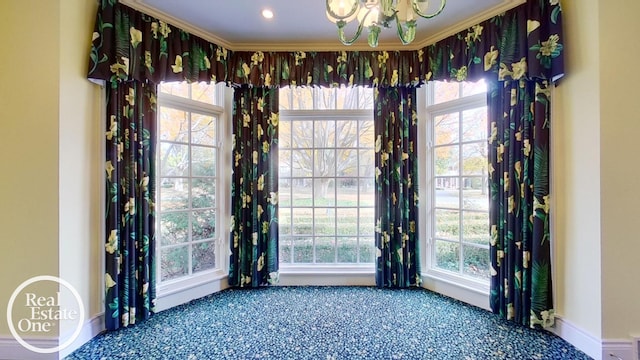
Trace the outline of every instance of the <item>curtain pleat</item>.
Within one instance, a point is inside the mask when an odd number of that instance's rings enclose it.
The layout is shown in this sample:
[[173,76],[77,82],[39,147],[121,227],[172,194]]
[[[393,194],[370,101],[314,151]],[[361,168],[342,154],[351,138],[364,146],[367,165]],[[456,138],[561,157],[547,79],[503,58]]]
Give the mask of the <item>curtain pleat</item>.
[[155,216],[154,212],[155,186],[156,92],[155,86],[136,81],[112,83],[107,92],[106,157],[105,169],[106,183],[106,230],[105,259],[106,263],[105,284],[105,321],[107,330],[113,330],[135,324],[139,321],[147,318],[154,313],[156,292],[155,287]]
[[234,138],[232,188],[232,213],[230,242],[229,285],[239,287],[255,287],[278,282],[278,149],[277,145],[278,129],[278,89],[243,86],[235,89],[234,98],[233,130]]
[[420,282],[418,227],[418,185],[416,92],[416,88],[393,87],[376,89],[374,121],[375,141],[375,164],[376,168],[375,183],[376,188],[375,211],[376,226],[375,233],[375,241],[377,249],[375,277],[377,286],[399,288],[419,286]]
[[489,122],[490,231],[491,235],[490,250],[491,272],[490,303],[492,311],[521,325],[549,327],[554,323],[554,316],[552,292],[549,217],[550,208],[549,183],[550,88],[546,81],[523,80],[517,81],[492,82],[488,94]]

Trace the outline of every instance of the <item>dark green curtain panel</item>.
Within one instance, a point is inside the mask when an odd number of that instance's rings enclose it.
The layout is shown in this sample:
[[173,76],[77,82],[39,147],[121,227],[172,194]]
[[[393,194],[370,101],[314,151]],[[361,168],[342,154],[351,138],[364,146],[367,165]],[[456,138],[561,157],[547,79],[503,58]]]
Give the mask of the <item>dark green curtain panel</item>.
[[113,330],[135,324],[141,320],[146,319],[154,313],[156,293],[155,277],[155,217],[154,213],[155,185],[156,94],[155,86],[135,81],[111,83],[107,90],[106,159],[105,171],[106,179],[106,234],[105,313],[106,330]]
[[234,98],[233,128],[234,138],[232,188],[232,213],[230,242],[229,285],[239,287],[255,287],[276,283],[278,279],[278,152],[277,142],[279,113],[278,89],[243,86],[235,89]]
[[493,311],[507,319],[523,325],[547,327],[554,324],[554,315],[552,293],[549,218],[550,207],[549,186],[550,87],[546,81],[521,81],[492,82],[488,93],[489,111],[489,130],[490,222],[491,240],[490,244],[491,278],[490,304]]
[[416,90],[417,89],[404,87],[376,88],[374,120],[375,142],[376,189],[375,210],[376,227],[375,240],[377,251],[375,278],[378,287],[403,288],[420,285],[418,226],[418,185]]

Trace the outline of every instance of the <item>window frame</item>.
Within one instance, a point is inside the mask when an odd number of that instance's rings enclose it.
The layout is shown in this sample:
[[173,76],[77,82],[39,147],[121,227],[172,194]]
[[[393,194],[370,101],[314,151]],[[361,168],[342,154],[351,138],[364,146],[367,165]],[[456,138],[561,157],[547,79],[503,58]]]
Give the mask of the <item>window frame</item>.
[[[436,267],[435,256],[435,225],[436,193],[434,164],[435,158],[435,137],[434,120],[437,116],[457,112],[461,114],[465,111],[487,106],[487,92],[456,98],[458,99],[433,104],[434,100],[435,83],[432,81],[418,89],[418,100],[419,133],[425,135],[425,141],[419,142],[419,154],[423,155],[419,163],[420,179],[420,212],[425,215],[420,217],[425,220],[419,227],[421,242],[424,246],[421,256],[423,265],[422,276],[428,278],[430,283],[451,285],[455,287],[464,289],[488,299],[489,289],[489,280],[485,281],[471,276],[466,276],[461,272],[453,272]],[[455,290],[444,291],[444,293],[458,299],[466,297]],[[459,235],[459,240],[454,242],[460,246],[460,253],[464,243]],[[456,178],[460,179],[465,177],[460,170]],[[462,300],[472,303],[478,303],[477,300]],[[463,224],[463,217],[461,212],[459,224]],[[465,261],[461,253],[459,257],[459,262]],[[464,143],[460,138],[457,146]],[[460,83],[460,91],[462,91],[462,83]]]
[[[293,109],[294,110],[280,108],[280,123],[291,121],[354,121],[364,122],[369,121],[373,123],[373,114],[374,108],[368,109],[362,109],[362,89],[358,89],[357,109],[327,109],[317,104],[323,99],[318,97],[319,89],[313,88],[311,92],[313,110]],[[300,263],[284,262],[280,259],[280,269],[283,274],[328,274],[343,275],[373,274],[375,269],[375,243],[372,242],[374,252],[370,263],[343,263],[337,262],[329,263]],[[319,206],[323,208],[331,208],[335,210],[343,208],[357,208],[358,218],[362,208],[375,210],[375,204],[368,206],[338,206],[337,193],[335,203],[331,206]],[[374,144],[370,147],[361,147],[358,143],[357,147],[340,147],[334,144],[334,150],[347,149],[359,151],[364,150],[374,150]],[[335,239],[334,246],[335,256],[337,261],[339,240],[341,236],[337,231],[337,222],[333,224],[336,229],[335,235],[330,235]],[[361,176],[358,171],[357,175],[341,177],[336,174],[329,178],[336,179],[344,178],[361,180],[367,178]],[[327,97],[333,97],[332,102],[335,107],[338,102],[338,92],[341,88],[327,88],[335,92]],[[281,247],[283,238],[291,239],[297,236],[292,231],[293,225],[292,221],[289,234],[283,236],[280,231]],[[294,176],[290,173],[285,179],[308,178],[312,181],[318,177],[314,174],[310,177]],[[358,233],[352,237],[357,237],[359,241],[369,235],[362,235],[358,226]],[[372,217],[373,228],[370,237],[375,242],[374,237],[375,217]],[[314,239],[318,236],[313,231],[308,236]],[[301,207],[291,205],[286,207],[289,210]],[[285,149],[288,151],[302,148],[292,147]],[[289,101],[292,102],[293,96],[292,91],[289,95]],[[307,208],[313,209],[317,206],[303,206]],[[360,261],[359,255],[360,248],[358,244],[358,261]],[[357,169],[361,166],[359,157]],[[373,171],[370,179],[374,181]],[[282,195],[282,189],[279,189],[278,193]],[[358,186],[358,196],[360,193],[360,186]],[[335,186],[333,192],[337,192]],[[279,210],[283,209],[281,204]],[[280,147],[281,151],[285,148]]]
[[[228,263],[227,250],[229,228],[228,215],[230,207],[230,180],[222,174],[228,174],[231,170],[231,135],[232,89],[226,88],[225,84],[221,83],[215,85],[215,105],[175,95],[164,93],[157,86],[157,111],[156,124],[158,129],[156,159],[157,166],[156,185],[161,183],[160,121],[161,107],[165,107],[178,110],[217,118],[217,142],[214,146],[216,150],[215,178],[215,220],[216,228],[213,240],[215,255],[215,268],[199,271],[193,274],[192,258],[192,246],[203,241],[189,239],[183,243],[189,245],[189,274],[170,280],[162,280],[161,259],[161,244],[160,221],[161,207],[160,188],[156,193],[156,242],[155,255],[158,260],[156,264],[156,273],[157,295],[159,301],[172,295],[179,295],[177,301],[164,301],[160,309],[169,308],[183,302],[182,298],[187,299],[195,298],[206,294],[179,296],[189,290],[214,281],[220,281],[228,276]],[[190,172],[185,178],[190,180],[194,178]],[[188,147],[193,145],[189,137]],[[191,211],[191,204],[186,211]],[[191,198],[191,185],[189,191]]]

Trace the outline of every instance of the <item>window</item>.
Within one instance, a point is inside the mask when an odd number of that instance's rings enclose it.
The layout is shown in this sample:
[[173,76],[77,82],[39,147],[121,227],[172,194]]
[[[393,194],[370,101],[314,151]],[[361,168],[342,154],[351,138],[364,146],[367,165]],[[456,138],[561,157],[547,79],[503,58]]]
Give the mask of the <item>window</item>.
[[485,288],[489,278],[489,235],[487,159],[487,125],[486,84],[482,81],[475,83],[457,83],[435,82],[430,83],[427,90],[427,137],[428,141],[426,162],[427,186],[427,261],[428,272],[476,287]]
[[220,259],[220,237],[227,234],[220,231],[219,225],[221,216],[220,205],[221,182],[219,178],[221,162],[222,123],[224,87],[202,83],[164,83],[159,87],[158,106],[158,126],[157,197],[156,201],[157,217],[157,236],[158,279],[160,284],[179,279],[185,279],[192,275],[221,268]]
[[281,264],[292,265],[351,265],[366,264],[368,268],[373,265],[375,251],[374,240],[374,161],[373,90],[367,88],[280,88],[279,159],[279,247]]

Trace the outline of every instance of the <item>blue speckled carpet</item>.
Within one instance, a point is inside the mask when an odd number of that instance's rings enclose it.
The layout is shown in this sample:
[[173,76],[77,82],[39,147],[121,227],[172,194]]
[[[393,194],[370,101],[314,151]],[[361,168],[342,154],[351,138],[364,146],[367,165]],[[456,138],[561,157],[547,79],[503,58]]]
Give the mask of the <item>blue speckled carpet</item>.
[[408,290],[394,290],[365,287],[270,287],[250,290],[226,290],[154,315],[150,320],[129,328],[100,335],[70,355],[68,359],[323,359],[589,359],[589,357],[558,337],[546,331],[528,329],[513,325],[484,310],[476,308],[422,289]]

